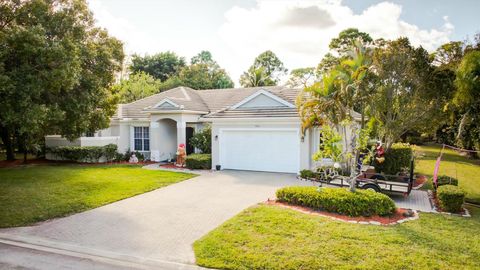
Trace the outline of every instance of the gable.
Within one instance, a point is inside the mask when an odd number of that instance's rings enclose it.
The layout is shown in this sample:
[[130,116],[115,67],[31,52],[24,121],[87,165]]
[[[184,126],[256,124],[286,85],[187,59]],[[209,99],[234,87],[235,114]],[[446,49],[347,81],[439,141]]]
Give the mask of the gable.
[[264,90],[261,90],[250,96],[238,103],[233,106],[232,105],[232,109],[248,109],[269,108],[292,108],[296,106]]
[[172,109],[177,108],[180,106],[168,99],[164,99],[155,105],[154,108],[163,109]]

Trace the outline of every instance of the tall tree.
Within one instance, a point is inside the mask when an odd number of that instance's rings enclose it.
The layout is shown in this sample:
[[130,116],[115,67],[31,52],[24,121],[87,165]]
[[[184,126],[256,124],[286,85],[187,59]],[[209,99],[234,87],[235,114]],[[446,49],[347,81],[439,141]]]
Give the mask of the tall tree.
[[374,59],[374,67],[377,78],[375,85],[375,96],[371,101],[373,108],[372,115],[378,122],[378,130],[386,146],[387,151],[393,143],[400,139],[401,135],[409,130],[419,128],[429,121],[433,116],[439,101],[435,99],[435,90],[432,86],[431,78],[434,70],[431,64],[431,60],[427,52],[421,47],[417,48],[413,47],[407,38],[401,38],[394,41],[388,41],[386,46],[375,50]]
[[[353,113],[355,106],[359,106],[362,117],[362,129],[363,127],[366,100],[371,96],[371,92],[367,90],[366,78],[370,69],[371,59],[371,50],[363,46],[359,38],[352,45],[345,58],[336,66],[323,76],[322,80],[305,89],[297,99],[303,128],[321,124],[335,124],[335,125],[348,123],[354,120]],[[352,153],[354,157],[353,162],[349,160],[351,175],[350,189],[355,192],[356,170],[356,161],[360,152],[356,148],[350,149],[345,126],[343,129],[343,137],[347,152]],[[352,128],[356,125],[350,125]]]
[[457,90],[455,93],[453,101],[461,113],[461,121],[460,121],[457,135],[457,139],[460,146],[470,149],[474,149],[480,151],[480,51],[469,51],[463,58],[456,72],[456,78],[455,83]]
[[161,52],[151,56],[147,55],[143,57],[135,54],[132,58],[132,63],[130,69],[133,73],[140,72],[144,72],[163,82],[169,78],[178,74],[182,68],[186,66],[185,58],[177,56],[174,52],[169,51],[165,52]]
[[247,87],[250,80],[247,78],[251,78],[255,76],[255,73],[258,73],[260,69],[264,74],[266,79],[262,80],[262,85],[258,86],[270,86],[277,85],[280,80],[281,76],[285,75],[289,71],[285,68],[283,62],[271,51],[269,50],[262,53],[256,57],[252,66],[247,71],[243,73],[240,79],[241,86]]
[[349,28],[340,32],[337,38],[333,38],[330,43],[329,46],[330,49],[336,51],[340,56],[344,56],[350,49],[353,42],[358,40],[365,46],[370,45],[373,41],[373,40],[368,33],[362,32],[355,28]]
[[94,26],[94,20],[86,2],[82,0],[32,0],[28,1],[4,1],[0,3],[0,48],[0,132],[7,151],[7,159],[14,159],[12,143],[14,138],[21,140],[27,150],[34,144],[40,142],[45,134],[60,134],[72,139],[86,132],[108,127],[110,117],[115,111],[116,98],[109,89],[114,80],[114,73],[120,69],[123,58],[123,50],[121,42],[109,36],[106,31]]
[[244,87],[253,87],[266,86],[267,84],[266,85],[267,76],[263,67],[259,67],[259,68],[252,69],[242,75],[240,79],[240,84]]
[[122,81],[118,84],[113,87],[115,93],[119,94],[119,103],[129,103],[137,100],[160,92],[161,82],[150,75],[144,72],[138,72],[130,75],[128,79]]
[[225,70],[221,68],[217,62],[213,59],[212,54],[208,51],[202,51],[191,59],[191,65],[183,68],[178,75],[178,80],[181,84],[198,90],[207,89],[219,89],[230,88],[234,86],[233,82]]
[[298,68],[291,71],[289,81],[288,79],[287,85],[294,88],[299,87],[306,87],[312,85],[314,82],[316,77],[315,68],[311,67],[306,67],[308,68]]

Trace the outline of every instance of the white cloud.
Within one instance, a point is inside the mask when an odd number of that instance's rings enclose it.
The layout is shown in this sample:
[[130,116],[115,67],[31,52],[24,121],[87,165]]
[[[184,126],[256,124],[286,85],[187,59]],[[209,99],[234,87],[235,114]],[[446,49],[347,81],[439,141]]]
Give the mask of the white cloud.
[[146,53],[150,51],[152,42],[145,33],[138,29],[126,19],[115,16],[98,0],[87,0],[90,9],[93,13],[96,20],[96,24],[100,27],[108,29],[109,34],[119,39],[124,42],[125,53],[129,54],[138,53]]
[[316,66],[325,53],[328,52],[328,45],[331,39],[337,36],[340,31],[350,27],[356,27],[361,31],[368,32],[374,39],[378,38],[393,39],[403,36],[407,36],[415,46],[421,45],[428,50],[433,50],[443,43],[448,41],[454,27],[449,21],[448,17],[444,17],[444,25],[439,29],[421,29],[416,25],[403,21],[400,17],[402,10],[402,6],[388,2],[379,3],[371,6],[359,14],[355,14],[349,7],[342,5],[341,1],[324,1],[320,0],[306,1],[294,1],[282,0],[278,1],[264,0],[257,0],[257,5],[253,8],[232,7],[225,15],[226,20],[219,30],[219,35],[225,44],[225,50],[230,52],[228,59],[223,59],[222,63],[231,73],[234,80],[238,80],[240,74],[250,66],[256,56],[263,51],[270,49],[275,52],[289,69],[310,66]]

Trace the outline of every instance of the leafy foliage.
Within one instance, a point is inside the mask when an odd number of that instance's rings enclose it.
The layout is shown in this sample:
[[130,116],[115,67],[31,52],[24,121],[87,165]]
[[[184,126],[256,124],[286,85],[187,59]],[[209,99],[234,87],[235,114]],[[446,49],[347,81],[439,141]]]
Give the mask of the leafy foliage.
[[262,86],[271,86],[276,85],[280,81],[280,77],[286,74],[287,70],[284,66],[283,62],[271,51],[269,50],[262,53],[256,57],[252,66],[247,70],[249,71],[243,73],[240,79],[240,83],[243,87]]
[[212,161],[211,154],[191,154],[186,157],[186,161],[185,164],[188,169],[211,169],[211,165]]
[[335,129],[328,125],[324,125],[320,131],[320,135],[321,141],[320,140],[319,150],[314,154],[313,159],[316,160],[320,160],[324,158],[329,158],[336,162],[343,161],[343,148],[341,143],[342,139],[340,135]]
[[362,32],[355,28],[349,28],[340,32],[338,37],[332,39],[329,45],[329,48],[337,51],[341,55],[345,55],[350,49],[353,41],[357,40],[366,46],[374,41],[372,39],[368,33]]
[[118,84],[113,87],[114,92],[118,94],[120,103],[129,103],[154,94],[159,93],[161,84],[161,82],[145,72],[141,71],[136,73],[131,74],[127,80],[123,80]]
[[306,67],[308,68],[298,68],[291,71],[289,81],[288,79],[287,85],[293,88],[302,87],[306,87],[310,85],[314,82],[315,78],[315,68],[311,67]]
[[65,160],[75,161],[80,162],[99,162],[103,157],[107,161],[112,161],[116,157],[117,149],[117,145],[113,144],[109,144],[105,146],[65,146],[53,147],[46,150],[52,154]]
[[388,175],[394,175],[398,173],[403,171],[407,171],[411,164],[411,160],[413,159],[413,151],[412,147],[408,144],[400,143],[395,143],[389,150],[385,152],[385,159],[382,164],[375,160],[374,166],[378,172],[382,172]]
[[458,186],[458,179],[451,177],[447,175],[441,175],[437,177],[437,186],[450,185]]
[[422,47],[414,48],[406,38],[401,38],[394,41],[388,41],[385,47],[376,49],[375,51],[373,63],[376,78],[374,82],[375,93],[370,101],[372,106],[371,114],[377,121],[379,134],[385,143],[387,151],[394,142],[399,140],[402,135],[408,131],[421,126],[429,121],[435,115],[436,109],[441,102],[435,98],[437,96],[431,86],[431,76],[433,71],[430,58],[427,52]]
[[437,188],[437,196],[440,203],[441,208],[448,212],[457,213],[462,210],[462,206],[464,202],[465,196],[465,191],[459,187],[452,185],[444,185]]
[[385,216],[393,214],[396,209],[395,203],[387,196],[383,194],[371,191],[363,190],[359,190],[356,192],[351,192],[343,188],[331,188],[301,187],[297,186],[295,187],[287,187],[277,190],[276,195],[279,201],[323,210],[352,216],[369,216],[376,215]]
[[169,78],[178,74],[182,68],[186,66],[185,59],[177,55],[174,52],[169,51],[165,52],[162,52],[151,56],[147,55],[143,57],[138,55],[134,55],[132,59],[132,63],[129,69],[134,73],[145,72],[156,79],[162,82],[166,81]]
[[[0,18],[0,102],[0,126],[3,142],[7,144],[8,153],[14,149],[10,146],[14,138],[20,139],[26,147],[42,140],[45,134],[59,134],[72,139],[86,132],[108,127],[110,116],[114,114],[117,101],[110,88],[114,80],[114,72],[120,70],[124,55],[122,43],[118,40],[109,36],[105,30],[95,27],[93,17],[86,2],[82,0],[53,0],[51,1],[15,1],[1,4],[2,14]],[[8,158],[13,158],[11,152]]]
[[203,154],[204,153],[210,154],[211,152],[211,144],[212,146],[211,139],[211,128],[209,125],[202,130],[201,131],[194,134],[190,140],[190,144],[194,147],[201,150]]

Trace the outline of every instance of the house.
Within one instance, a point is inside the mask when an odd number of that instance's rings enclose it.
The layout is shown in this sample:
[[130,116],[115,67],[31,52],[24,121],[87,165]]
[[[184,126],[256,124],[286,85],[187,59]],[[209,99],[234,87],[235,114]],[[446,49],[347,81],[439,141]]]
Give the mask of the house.
[[184,143],[188,154],[196,151],[189,143],[190,138],[207,124],[211,124],[212,132],[212,169],[219,165],[224,169],[230,169],[297,173],[302,169],[310,169],[313,165],[312,156],[318,148],[319,129],[310,129],[302,135],[301,124],[295,104],[295,100],[299,90],[277,86],[267,87],[203,90],[195,90],[185,87],[179,87],[147,97],[131,103],[119,105],[117,113],[112,117],[110,127],[97,132],[94,137],[82,137],[71,143],[57,136],[46,136],[47,147],[69,144],[82,145],[104,145],[108,143],[116,143],[120,152],[131,150],[142,152],[153,161],[162,161],[174,158],[178,144]]

